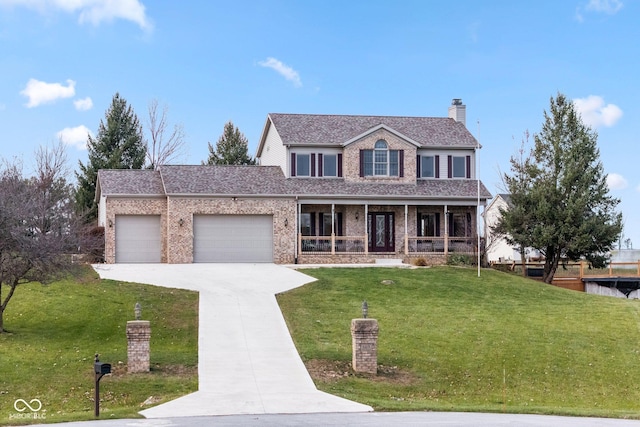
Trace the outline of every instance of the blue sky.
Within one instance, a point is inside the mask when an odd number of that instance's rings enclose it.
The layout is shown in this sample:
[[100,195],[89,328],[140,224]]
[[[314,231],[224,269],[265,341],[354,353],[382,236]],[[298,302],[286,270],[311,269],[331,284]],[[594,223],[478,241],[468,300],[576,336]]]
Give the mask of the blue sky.
[[168,107],[169,122],[183,124],[189,149],[180,163],[199,163],[208,156],[207,142],[215,143],[229,119],[248,137],[253,155],[268,112],[418,116],[445,116],[452,98],[461,98],[467,107],[467,127],[481,141],[481,178],[493,194],[502,192],[500,171],[509,171],[509,158],[518,151],[525,131],[538,132],[551,97],[561,92],[576,102],[585,122],[597,130],[601,159],[610,182],[611,194],[623,200],[620,207],[625,219],[625,236],[640,248],[639,101],[640,40],[638,0],[494,1],[295,1],[239,1],[59,0],[0,0],[0,156],[6,159],[22,158],[28,171],[35,148],[62,140],[67,144],[71,169],[88,160],[85,145],[87,131],[94,135],[116,91],[132,105],[143,125],[147,120],[149,102],[155,99]]

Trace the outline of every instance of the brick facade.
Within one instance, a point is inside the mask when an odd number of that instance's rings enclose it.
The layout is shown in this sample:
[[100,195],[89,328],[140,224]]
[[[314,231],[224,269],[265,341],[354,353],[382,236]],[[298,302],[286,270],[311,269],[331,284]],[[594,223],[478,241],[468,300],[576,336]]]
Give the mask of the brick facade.
[[193,263],[193,216],[200,214],[239,215],[269,215],[273,217],[274,262],[279,264],[294,263],[296,232],[295,228],[296,202],[292,199],[251,199],[176,197],[169,197],[168,199],[122,198],[109,198],[106,205],[107,213],[106,222],[112,225],[105,227],[105,262],[115,263],[115,224],[117,215],[161,215],[161,262],[170,263]]
[[[348,145],[344,149],[343,160],[345,181],[376,183],[404,183],[408,184],[415,183],[416,179],[416,161],[417,149],[415,145],[409,143],[383,128],[370,134],[359,140]],[[386,140],[389,150],[404,150],[404,177],[360,177],[360,150],[368,150],[373,149],[376,142],[381,139]]]
[[161,253],[161,262],[168,262],[167,251],[167,224],[166,220],[167,202],[165,198],[109,198],[106,202],[106,214],[105,239],[105,263],[115,263],[116,256],[115,227],[117,215],[160,215],[161,219],[161,240],[162,244]]
[[293,199],[250,199],[240,198],[235,200],[228,198],[183,198],[171,197],[169,201],[168,228],[168,239],[171,250],[168,259],[168,263],[193,263],[193,216],[202,214],[231,215],[269,215],[273,217],[274,263],[286,264],[294,262],[296,232],[295,228],[296,204]]

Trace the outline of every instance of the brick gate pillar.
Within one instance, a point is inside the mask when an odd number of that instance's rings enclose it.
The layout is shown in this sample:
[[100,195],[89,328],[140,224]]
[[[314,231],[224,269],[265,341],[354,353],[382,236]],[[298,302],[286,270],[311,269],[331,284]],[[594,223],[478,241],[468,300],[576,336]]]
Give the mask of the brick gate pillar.
[[128,343],[128,372],[132,373],[149,372],[150,368],[150,334],[151,336],[150,322],[142,320],[127,321],[126,331]]
[[352,366],[355,372],[377,373],[377,351],[378,323],[376,319],[360,318],[362,319],[352,319],[351,325],[352,343]]

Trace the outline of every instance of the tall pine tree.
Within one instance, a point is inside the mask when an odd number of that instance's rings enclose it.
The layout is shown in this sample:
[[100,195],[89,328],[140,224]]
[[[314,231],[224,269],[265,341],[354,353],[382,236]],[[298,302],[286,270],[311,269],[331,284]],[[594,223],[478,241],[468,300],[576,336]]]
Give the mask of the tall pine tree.
[[209,156],[206,162],[202,163],[206,165],[252,165],[257,164],[255,160],[248,155],[248,140],[231,121],[225,124],[223,133],[218,140],[215,148],[208,142],[209,152]]
[[572,102],[559,93],[555,99],[551,98],[549,112],[545,111],[543,127],[539,134],[534,135],[534,147],[527,159],[512,159],[512,174],[504,174],[504,181],[511,195],[512,208],[504,212],[498,227],[500,231],[511,237],[511,241],[524,247],[530,246],[540,250],[545,256],[543,279],[546,283],[551,283],[561,259],[576,260],[584,258],[593,263],[601,263],[622,231],[622,215],[616,211],[619,200],[610,196],[597,145],[597,134],[583,123]]
[[146,150],[142,132],[142,128],[136,115],[131,106],[127,104],[126,100],[116,93],[113,98],[110,106],[105,115],[106,122],[101,120],[97,136],[93,139],[89,134],[87,145],[89,159],[87,165],[79,161],[80,172],[76,172],[78,183],[75,196],[78,209],[86,216],[88,222],[97,219],[97,205],[95,201],[95,194],[97,174],[99,169],[141,169],[145,163]]

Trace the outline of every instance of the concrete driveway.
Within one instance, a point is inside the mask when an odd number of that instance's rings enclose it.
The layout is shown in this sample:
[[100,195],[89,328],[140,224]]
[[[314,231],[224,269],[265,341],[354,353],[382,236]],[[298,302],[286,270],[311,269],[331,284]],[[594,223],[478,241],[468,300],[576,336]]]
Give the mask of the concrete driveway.
[[[275,299],[275,294],[298,287],[316,279],[285,267],[271,264],[102,264],[93,266],[101,278],[199,291],[199,318],[198,363],[199,391],[164,404],[141,411],[146,418],[244,414],[272,414],[334,412],[372,412],[371,407],[340,398],[317,390],[297,352]],[[152,323],[151,352],[153,361],[153,327]]]

